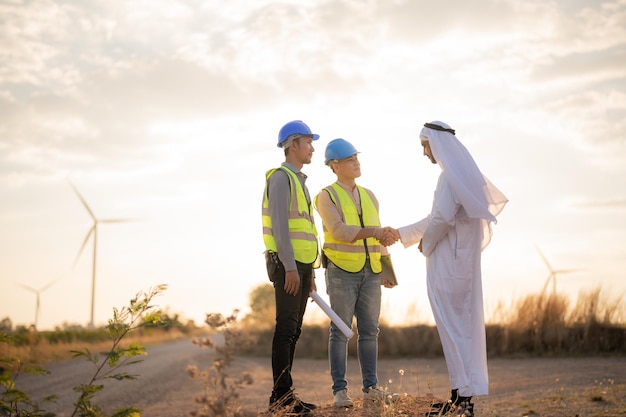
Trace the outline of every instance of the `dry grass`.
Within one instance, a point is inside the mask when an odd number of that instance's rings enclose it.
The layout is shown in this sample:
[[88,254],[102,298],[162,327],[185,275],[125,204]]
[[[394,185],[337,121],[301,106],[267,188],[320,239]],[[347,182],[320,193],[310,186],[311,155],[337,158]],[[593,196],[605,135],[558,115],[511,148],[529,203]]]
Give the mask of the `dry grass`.
[[[572,306],[567,298],[557,294],[531,294],[515,302],[499,306],[493,315],[497,320],[487,325],[487,344],[490,357],[510,356],[614,354],[626,351],[626,304],[620,295],[606,296],[599,288],[581,294]],[[379,357],[384,358],[421,356],[426,357],[442,356],[442,351],[436,327],[428,325],[389,326],[382,323],[379,341]],[[102,341],[77,339],[48,342],[43,333],[29,332],[27,344],[18,345],[0,344],[0,357],[19,357],[23,360],[42,365],[71,358],[71,351],[86,347],[95,352],[108,348],[109,340],[103,337]],[[269,356],[273,329],[273,287],[269,284],[263,284],[251,292],[250,301],[252,312],[241,320],[242,327],[258,341],[249,349],[244,349],[241,354],[257,356]],[[328,323],[314,325],[306,325],[298,343],[298,356],[306,358],[327,358],[328,332]],[[151,345],[206,333],[206,329],[188,325],[182,328],[173,327],[167,330],[155,329],[130,335],[127,341]],[[350,355],[356,355],[356,338],[351,338],[348,346]]]
[[[427,412],[431,411],[431,405],[442,400],[432,396],[418,397],[404,394],[395,401],[389,404],[381,402],[364,401],[360,399],[354,399],[354,407],[335,407],[331,405],[326,405],[316,409],[313,415],[317,417],[379,417],[412,416],[424,416]],[[273,413],[265,412],[258,415],[267,417],[271,416],[280,416],[281,413]],[[284,413],[285,417],[290,414]]]
[[[492,357],[505,356],[531,356],[620,354],[626,350],[626,306],[621,295],[604,294],[599,288],[581,293],[575,303],[570,303],[569,299],[559,294],[530,294],[513,303],[501,304],[492,315],[498,319],[488,324],[486,330],[488,354]],[[381,322],[379,340],[379,358],[408,357],[435,357],[443,354],[436,326],[421,324],[391,327]],[[258,343],[241,353],[256,356],[269,356],[273,330],[273,304],[259,301],[258,297],[273,297],[273,291],[255,291],[256,296],[251,314],[242,320],[242,324],[258,339]],[[327,358],[328,336],[328,323],[306,325],[298,342],[298,356],[309,358]],[[356,337],[349,340],[349,355],[356,355]],[[263,327],[258,323],[266,323]]]
[[[52,343],[38,333],[31,333],[29,336],[29,344],[16,346],[16,345],[0,343],[0,358],[5,358],[18,357],[25,363],[44,365],[58,361],[71,359],[73,355],[72,351],[76,351],[81,350],[87,347],[90,351],[95,352],[107,351],[110,347],[111,341],[107,340],[88,342],[81,340],[74,340],[70,342],[58,343]],[[184,332],[174,328],[167,331],[156,329],[146,332],[139,332],[132,333],[125,338],[123,345],[129,345],[132,343],[139,343],[145,346],[154,345],[171,341],[178,340],[191,337],[189,332]]]

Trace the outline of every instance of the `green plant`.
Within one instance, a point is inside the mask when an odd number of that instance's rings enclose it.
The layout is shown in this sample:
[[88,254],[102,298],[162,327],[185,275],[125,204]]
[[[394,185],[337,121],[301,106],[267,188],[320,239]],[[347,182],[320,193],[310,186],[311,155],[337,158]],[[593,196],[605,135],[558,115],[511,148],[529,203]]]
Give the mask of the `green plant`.
[[[7,358],[0,358],[0,386],[3,390],[0,393],[0,416],[47,417],[53,417],[54,415],[40,408],[39,404],[31,399],[28,394],[20,390],[16,389],[15,380],[21,373],[25,373],[37,375],[45,375],[50,372],[38,366],[25,364],[17,357],[11,357]],[[0,331],[0,344],[12,345],[16,340],[3,331]],[[51,395],[44,399],[45,402],[55,400],[57,396]]]
[[[92,417],[100,417],[104,415],[100,407],[92,403],[95,396],[104,386],[100,382],[106,379],[125,380],[136,380],[137,376],[120,370],[124,367],[142,361],[134,358],[147,353],[144,347],[135,342],[124,347],[120,342],[132,331],[150,325],[154,325],[163,323],[160,311],[154,311],[151,301],[168,287],[162,284],[146,292],[140,292],[131,300],[129,306],[120,309],[114,308],[113,318],[109,320],[107,327],[108,332],[113,341],[111,349],[107,352],[102,353],[103,357],[92,353],[86,348],[80,351],[73,351],[75,357],[84,357],[97,368],[89,383],[73,387],[79,396],[75,404],[75,408],[71,416]],[[139,417],[139,410],[133,407],[118,410],[112,417]]]
[[[177,324],[177,321],[163,318],[160,311],[155,311],[151,303],[154,298],[166,289],[167,285],[160,285],[146,292],[140,292],[131,300],[129,305],[119,310],[115,308],[106,328],[109,337],[113,341],[109,351],[98,354],[92,353],[88,348],[78,351],[72,351],[74,357],[84,357],[95,366],[96,370],[89,382],[73,388],[79,395],[71,416],[92,417],[101,417],[106,416],[100,407],[92,403],[94,396],[104,388],[100,382],[106,379],[125,380],[137,379],[137,375],[132,375],[122,371],[121,368],[139,362],[135,357],[146,354],[146,350],[138,343],[133,343],[123,346],[122,342],[129,332],[148,326],[162,325],[171,326]],[[0,386],[3,390],[0,394],[0,417],[55,417],[54,413],[47,412],[25,392],[15,389],[15,379],[22,373],[45,375],[50,372],[38,366],[24,363],[17,357],[0,358]],[[139,417],[139,410],[133,407],[118,410],[112,417]],[[0,344],[14,344],[16,340],[0,330]],[[56,395],[45,397],[44,402],[55,401]],[[34,340],[34,334],[29,338]]]

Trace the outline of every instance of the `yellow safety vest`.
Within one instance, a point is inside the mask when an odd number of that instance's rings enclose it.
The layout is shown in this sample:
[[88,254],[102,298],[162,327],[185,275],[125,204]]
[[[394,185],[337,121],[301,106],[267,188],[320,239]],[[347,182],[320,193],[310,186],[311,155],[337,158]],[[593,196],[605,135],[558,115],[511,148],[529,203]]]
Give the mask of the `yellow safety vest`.
[[283,166],[282,167],[269,170],[266,174],[266,185],[262,208],[262,214],[263,236],[266,249],[269,251],[277,252],[277,245],[273,234],[272,223],[269,211],[268,191],[267,186],[269,179],[277,170],[281,170],[286,173],[289,180],[291,194],[290,197],[290,206],[288,212],[289,235],[294,253],[295,260],[302,263],[311,264],[315,262],[318,256],[317,232],[312,215],[312,208],[311,203],[307,202],[303,187],[295,172]]
[[[368,254],[372,271],[378,273],[382,271],[381,260],[380,243],[372,237],[364,239],[367,245],[367,254],[363,238],[351,243],[335,240],[328,230],[324,230],[324,241],[323,250],[325,255],[338,267],[349,272],[359,272],[365,265]],[[380,227],[379,215],[369,190],[357,185],[361,201],[361,207],[363,223],[361,223],[357,208],[349,194],[340,186],[335,183],[323,189],[329,192],[330,197],[334,204],[341,210],[344,222],[349,226]]]

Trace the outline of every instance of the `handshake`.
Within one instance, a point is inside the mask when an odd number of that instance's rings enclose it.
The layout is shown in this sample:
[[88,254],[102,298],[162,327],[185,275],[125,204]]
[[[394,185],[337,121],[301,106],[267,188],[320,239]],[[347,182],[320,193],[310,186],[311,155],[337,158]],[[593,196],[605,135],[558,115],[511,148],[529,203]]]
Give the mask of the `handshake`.
[[389,227],[382,227],[376,230],[374,237],[384,246],[389,246],[395,243],[400,239],[400,235],[397,229],[387,226]]

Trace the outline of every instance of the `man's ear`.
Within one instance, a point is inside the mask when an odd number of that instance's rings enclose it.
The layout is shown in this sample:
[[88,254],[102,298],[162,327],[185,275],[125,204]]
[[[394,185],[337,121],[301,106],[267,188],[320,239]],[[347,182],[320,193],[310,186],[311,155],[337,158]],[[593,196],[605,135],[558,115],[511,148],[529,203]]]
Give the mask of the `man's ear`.
[[289,147],[292,148],[291,151],[295,151],[295,147],[299,148],[300,143],[299,138],[298,138],[291,140]]

